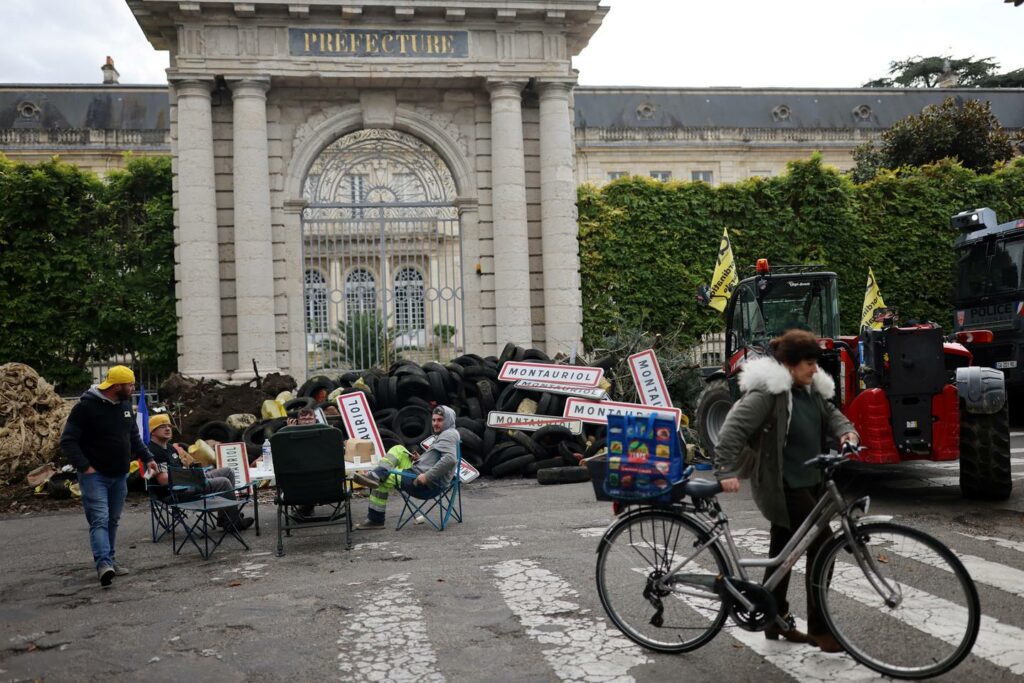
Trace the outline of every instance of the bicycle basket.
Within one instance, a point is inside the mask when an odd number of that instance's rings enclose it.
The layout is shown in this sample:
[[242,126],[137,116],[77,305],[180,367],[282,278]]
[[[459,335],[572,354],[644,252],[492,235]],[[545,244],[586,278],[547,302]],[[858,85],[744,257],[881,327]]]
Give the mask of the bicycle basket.
[[628,502],[670,502],[672,483],[679,479],[682,466],[682,457],[674,422],[653,414],[644,418],[616,415],[608,417],[608,455],[602,491],[611,499]]

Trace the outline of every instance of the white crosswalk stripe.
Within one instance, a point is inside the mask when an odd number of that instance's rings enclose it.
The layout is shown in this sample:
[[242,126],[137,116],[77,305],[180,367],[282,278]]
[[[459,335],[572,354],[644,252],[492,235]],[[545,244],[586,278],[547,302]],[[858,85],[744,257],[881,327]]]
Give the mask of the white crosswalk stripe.
[[652,662],[645,651],[597,618],[576,616],[580,611],[580,606],[572,600],[579,595],[567,582],[532,560],[514,559],[492,566],[500,593],[508,606],[526,629],[529,636],[544,646],[543,655],[562,682],[579,681],[587,683],[618,682],[626,683],[635,680],[627,673],[632,667]]
[[[980,633],[973,650],[973,654],[1005,668],[1016,674],[1024,674],[1024,651],[1019,647],[1024,640],[1024,630],[1001,622],[993,617],[982,615]],[[926,608],[930,618],[922,619],[911,618],[906,621],[910,626],[948,642],[955,641],[955,635],[951,640],[949,625],[963,622],[963,608],[915,587],[903,586],[904,599]],[[854,565],[837,562],[832,585],[841,593],[870,607],[875,607],[878,601],[876,594],[869,594],[852,587],[851,582],[842,580],[845,575],[855,578],[861,570]],[[759,555],[768,555],[768,532],[749,528],[734,531],[737,547]],[[799,572],[805,572],[806,562],[803,557],[794,569]]]
[[958,532],[959,534],[973,539],[992,543],[998,547],[1014,550],[1020,552],[1024,552],[1024,542],[1016,541],[994,537],[986,536],[980,536]]
[[[437,667],[437,657],[431,644],[423,611],[416,598],[407,574],[400,574],[381,579],[382,588],[374,588],[361,596],[365,608],[342,621],[342,634],[337,642],[341,649],[338,666],[346,681],[384,681],[400,683],[442,683],[446,680]],[[394,605],[402,605],[400,610],[393,609]]]

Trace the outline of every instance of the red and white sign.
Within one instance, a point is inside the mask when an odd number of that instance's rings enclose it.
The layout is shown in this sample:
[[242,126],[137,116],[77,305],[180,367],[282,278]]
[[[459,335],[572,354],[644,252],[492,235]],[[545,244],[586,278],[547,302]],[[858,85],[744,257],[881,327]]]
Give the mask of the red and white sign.
[[479,471],[470,464],[463,460],[460,465],[459,478],[462,484],[468,483],[479,477]]
[[515,383],[516,388],[568,396],[575,396],[592,400],[604,400],[608,398],[607,392],[600,388],[594,388],[576,387],[546,382],[542,382],[530,380],[520,380]]
[[608,401],[596,402],[571,397],[565,402],[564,417],[576,419],[595,424],[607,424],[608,415],[631,415],[639,417],[647,417],[652,414],[656,414],[666,419],[674,419],[677,430],[680,426],[682,410],[672,407],[660,407],[656,408],[638,404]]
[[235,485],[239,486],[250,483],[249,465],[246,445],[243,443],[234,442],[230,443],[221,443],[216,446],[217,468],[228,468],[234,471]]
[[374,446],[374,462],[386,454],[378,429],[368,405],[365,395],[361,391],[337,396],[337,403],[345,424],[349,438],[353,438],[369,440]]
[[421,453],[426,452],[432,445],[436,440],[436,435],[432,435],[420,442]]
[[574,419],[568,419],[546,415],[529,414],[495,411],[489,411],[486,426],[496,429],[510,429],[528,431],[537,431],[543,427],[553,425],[565,427],[574,435],[582,435],[582,421]]
[[643,404],[656,407],[672,407],[672,402],[656,356],[653,350],[649,349],[629,356],[628,361],[633,380]]
[[515,382],[519,380],[531,380],[575,387],[598,387],[604,372],[602,368],[594,367],[507,361],[502,367],[498,379],[507,382]]

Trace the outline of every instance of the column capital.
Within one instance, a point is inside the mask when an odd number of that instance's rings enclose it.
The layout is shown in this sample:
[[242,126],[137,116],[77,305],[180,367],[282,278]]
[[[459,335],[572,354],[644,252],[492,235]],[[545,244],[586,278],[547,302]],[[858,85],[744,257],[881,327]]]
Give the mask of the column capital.
[[497,99],[510,98],[514,98],[519,99],[528,81],[524,80],[502,79],[487,79],[487,87],[491,94],[492,101]]
[[537,80],[535,83],[535,88],[540,96],[545,98],[552,97],[556,97],[567,98],[577,84],[576,78],[570,79],[559,79],[555,80],[551,79]]
[[169,81],[174,89],[177,96],[197,96],[209,98],[216,85],[214,79],[198,78],[182,78],[178,79],[172,79]]
[[299,215],[301,216],[308,203],[307,199],[288,199],[283,204],[283,210],[286,215]]
[[473,213],[478,211],[479,207],[479,202],[477,198],[460,197],[455,199],[454,204],[460,216],[466,213]]
[[270,87],[270,79],[267,77],[246,77],[242,78],[230,78],[226,79],[227,84],[231,91],[233,98],[242,97],[255,97],[264,98]]

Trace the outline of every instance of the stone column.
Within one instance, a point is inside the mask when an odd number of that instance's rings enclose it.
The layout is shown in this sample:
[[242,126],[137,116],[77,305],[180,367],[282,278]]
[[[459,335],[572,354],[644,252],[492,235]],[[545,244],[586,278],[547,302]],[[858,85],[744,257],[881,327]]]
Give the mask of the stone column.
[[491,146],[493,227],[497,348],[509,342],[528,347],[533,345],[530,300],[529,263],[525,182],[525,171],[521,93],[524,82],[494,81],[487,83],[491,94]]
[[579,275],[575,171],[573,156],[573,131],[570,119],[569,97],[574,83],[566,81],[538,82],[540,101],[540,162],[543,286],[545,313],[546,352],[552,356],[559,351],[571,354],[582,335],[582,305]]
[[242,79],[231,83],[233,111],[233,152],[234,250],[238,359],[238,367],[232,374],[232,380],[244,382],[254,378],[253,365],[254,359],[261,375],[277,371],[274,305],[274,284],[266,105],[266,94],[270,83],[262,79]]
[[174,83],[177,112],[176,142],[177,154],[177,208],[178,212],[177,279],[179,350],[179,371],[186,376],[228,379],[223,364],[222,323],[220,278],[211,103],[212,81],[184,80]]

